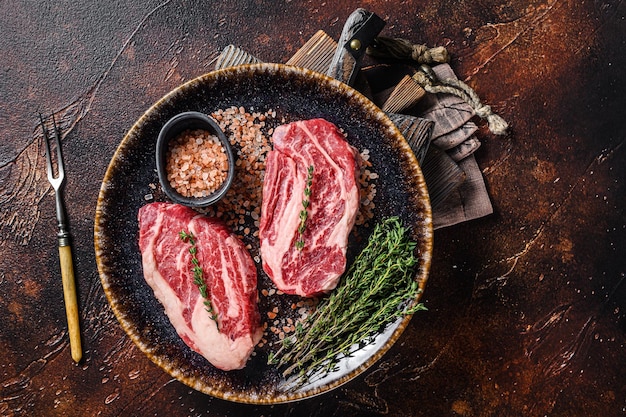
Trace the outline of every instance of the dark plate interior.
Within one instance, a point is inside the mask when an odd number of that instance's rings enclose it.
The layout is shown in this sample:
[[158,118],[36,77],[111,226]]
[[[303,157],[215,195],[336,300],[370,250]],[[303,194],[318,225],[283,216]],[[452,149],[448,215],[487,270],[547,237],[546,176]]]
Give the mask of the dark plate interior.
[[[282,392],[278,389],[281,379],[277,370],[266,364],[267,352],[260,348],[243,370],[226,372],[218,370],[186,346],[178,336],[143,278],[138,241],[137,210],[146,203],[145,195],[153,193],[158,201],[166,198],[150,188],[150,184],[158,184],[154,155],[157,136],[164,123],[176,114],[186,111],[199,111],[209,114],[218,109],[240,106],[257,111],[276,110],[279,121],[283,116],[286,122],[321,117],[334,123],[345,131],[349,142],[360,150],[369,149],[373,169],[378,173],[374,220],[393,215],[401,217],[406,225],[410,224],[420,257],[416,278],[423,288],[426,281],[432,249],[432,234],[430,204],[423,177],[414,156],[404,139],[382,111],[353,89],[318,73],[277,64],[260,64],[226,69],[206,74],[177,88],[151,107],[128,132],[113,157],[103,181],[97,205],[95,225],[95,246],[98,267],[103,287],[111,306],[122,326],[138,347],[167,372],[184,383],[202,392],[233,401],[252,403],[276,403],[297,400],[327,391],[355,377],[374,363],[400,336],[410,317],[399,321],[384,335],[380,345],[354,366],[350,364],[321,384],[305,387],[293,392]],[[360,249],[369,231],[362,228],[350,244],[350,257]],[[268,279],[259,267],[259,282],[267,284]],[[261,315],[267,306],[261,304]]]

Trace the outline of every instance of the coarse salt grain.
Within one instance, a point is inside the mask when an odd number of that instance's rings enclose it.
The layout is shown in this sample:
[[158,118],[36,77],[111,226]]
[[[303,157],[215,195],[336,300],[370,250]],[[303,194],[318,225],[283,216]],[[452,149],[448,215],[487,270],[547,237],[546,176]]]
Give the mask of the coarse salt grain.
[[216,136],[204,130],[197,129],[184,131],[170,143],[166,156],[166,172],[169,183],[177,192],[186,197],[206,197],[219,188],[226,179],[228,174],[228,158],[225,149]]
[[[270,137],[271,133],[267,131],[266,120],[271,117],[272,110],[264,113],[256,112],[250,113],[243,107],[233,107],[216,111],[212,115],[226,134],[236,156],[236,176],[230,190],[219,203],[219,207],[207,209],[207,215],[217,215],[237,233],[258,235],[258,230],[250,229],[246,223],[247,219],[249,224],[258,219],[262,202],[262,187],[265,168],[265,156],[272,149]],[[245,210],[249,207],[255,208],[251,210]],[[255,224],[255,228],[259,227]]]

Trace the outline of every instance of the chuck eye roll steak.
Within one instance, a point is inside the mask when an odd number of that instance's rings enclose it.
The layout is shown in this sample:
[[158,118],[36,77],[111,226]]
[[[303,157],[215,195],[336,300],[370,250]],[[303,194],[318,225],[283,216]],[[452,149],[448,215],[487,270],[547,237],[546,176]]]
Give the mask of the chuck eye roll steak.
[[[178,334],[189,347],[203,356],[216,367],[223,370],[242,369],[262,335],[262,330],[258,308],[257,275],[256,266],[244,245],[221,221],[204,216],[185,206],[166,203],[152,203],[142,207],[138,214],[140,231],[139,238],[144,278],[164,308],[166,314]],[[207,294],[212,312],[208,312],[204,299],[194,281],[191,247],[190,243],[182,240],[179,234],[183,230],[194,235],[196,254],[207,289]]]
[[360,193],[358,182],[358,171],[357,152],[346,140],[342,132],[333,124],[323,119],[313,119],[298,121],[277,127],[272,136],[274,149],[268,153],[264,180],[260,227],[259,231],[262,266],[278,289],[286,293],[308,297],[328,292],[335,288],[346,267],[346,254],[348,239],[359,209]]

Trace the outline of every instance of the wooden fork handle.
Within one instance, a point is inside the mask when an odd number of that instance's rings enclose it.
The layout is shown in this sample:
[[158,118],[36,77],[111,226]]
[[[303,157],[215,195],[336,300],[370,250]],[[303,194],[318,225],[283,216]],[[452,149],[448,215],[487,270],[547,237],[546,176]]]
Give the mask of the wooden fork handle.
[[63,289],[68,328],[70,342],[71,354],[73,360],[77,363],[82,359],[82,352],[79,320],[77,298],[72,257],[71,246],[59,246],[60,261]]

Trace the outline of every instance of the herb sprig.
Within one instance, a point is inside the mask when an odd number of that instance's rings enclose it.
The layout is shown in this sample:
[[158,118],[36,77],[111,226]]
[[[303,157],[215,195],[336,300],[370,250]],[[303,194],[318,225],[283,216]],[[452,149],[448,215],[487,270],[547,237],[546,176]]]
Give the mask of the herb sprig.
[[305,244],[303,236],[304,232],[306,229],[306,221],[308,217],[308,208],[310,204],[311,188],[313,179],[314,165],[309,165],[307,172],[307,176],[306,185],[304,191],[304,198],[302,202],[303,209],[301,210],[299,215],[300,219],[300,223],[298,229],[299,238],[296,242],[295,245],[298,250],[302,250]]
[[191,260],[193,276],[194,276],[194,283],[198,288],[200,293],[203,298],[206,311],[211,315],[211,319],[215,321],[217,326],[217,316],[214,311],[210,301],[207,286],[203,277],[203,270],[199,263],[197,256],[197,249],[195,239],[195,237],[192,232],[187,233],[185,230],[181,230],[178,235],[182,241],[190,244],[189,252],[192,256]]
[[284,339],[282,346],[276,353],[270,356],[268,362],[284,368],[283,375],[287,377],[297,371],[298,387],[314,376],[322,376],[333,370],[341,356],[348,356],[354,345],[362,346],[370,342],[372,337],[400,316],[412,314],[426,309],[423,304],[414,302],[421,289],[413,278],[414,268],[418,261],[414,253],[416,244],[410,240],[409,232],[396,216],[384,220],[376,226],[366,246],[353,263],[340,284],[329,297],[322,300],[315,311],[307,319],[303,325],[297,327],[293,336]]

